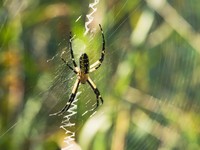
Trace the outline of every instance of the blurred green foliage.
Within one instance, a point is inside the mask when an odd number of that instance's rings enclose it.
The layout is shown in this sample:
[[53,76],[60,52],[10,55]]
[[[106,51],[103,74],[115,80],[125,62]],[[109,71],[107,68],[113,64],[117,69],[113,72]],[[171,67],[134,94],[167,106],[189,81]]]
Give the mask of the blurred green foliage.
[[101,50],[101,35],[97,24],[102,24],[106,40],[106,49],[105,60],[100,69],[91,75],[100,90],[104,100],[104,104],[100,106],[97,113],[90,117],[91,112],[83,115],[95,102],[95,96],[89,86],[80,86],[80,90],[77,113],[71,118],[71,122],[76,124],[67,130],[75,132],[75,139],[72,143],[73,149],[94,150],[152,150],[156,149],[187,150],[200,150],[200,117],[199,113],[200,103],[200,49],[199,45],[200,41],[200,6],[197,0],[190,1],[184,0],[158,0],[134,0],[120,0],[100,1],[96,6],[97,10],[93,15],[94,19],[90,25],[92,32],[84,36],[86,17],[92,10],[88,5],[94,1],[69,0],[63,1],[50,1],[34,0],[24,1],[8,0],[0,2],[0,87],[0,149],[5,150],[19,149],[24,150],[32,149],[37,150],[47,149],[52,150],[67,148],[65,140],[71,135],[59,127],[66,118],[58,117],[49,117],[49,114],[60,109],[66,102],[76,77],[58,57],[63,50],[67,51],[65,60],[70,61],[68,42],[69,32],[72,31],[75,36],[73,47],[77,61],[83,51],[87,52],[92,62],[99,58]]

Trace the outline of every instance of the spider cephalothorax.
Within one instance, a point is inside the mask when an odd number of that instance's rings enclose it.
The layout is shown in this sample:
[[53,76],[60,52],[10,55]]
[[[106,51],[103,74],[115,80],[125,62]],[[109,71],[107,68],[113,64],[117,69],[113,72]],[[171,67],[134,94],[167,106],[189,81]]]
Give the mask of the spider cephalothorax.
[[74,68],[69,65],[61,55],[61,58],[64,62],[77,76],[77,78],[71,93],[69,100],[65,106],[64,105],[63,109],[56,113],[50,115],[61,115],[69,109],[75,97],[80,83],[84,84],[87,82],[91,87],[96,95],[97,101],[96,107],[93,110],[97,108],[99,105],[99,101],[100,99],[102,104],[103,102],[103,100],[98,89],[88,74],[94,71],[100,67],[104,59],[105,49],[105,41],[103,31],[101,27],[101,25],[99,25],[100,29],[101,29],[103,44],[102,51],[100,59],[91,65],[89,65],[89,59],[87,54],[85,53],[82,54],[79,59],[79,67],[78,67],[74,58],[74,56],[72,48],[72,36],[70,31],[70,33],[69,48],[70,46],[71,57],[72,63],[73,61]]

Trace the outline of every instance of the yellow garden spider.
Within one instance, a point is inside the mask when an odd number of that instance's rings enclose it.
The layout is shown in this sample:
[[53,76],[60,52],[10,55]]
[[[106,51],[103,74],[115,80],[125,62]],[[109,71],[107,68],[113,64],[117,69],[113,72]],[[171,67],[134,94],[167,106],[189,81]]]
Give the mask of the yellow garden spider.
[[102,47],[102,51],[100,59],[96,61],[96,62],[89,66],[89,59],[87,54],[85,53],[82,54],[79,59],[80,66],[78,67],[74,58],[74,56],[72,46],[72,35],[70,31],[70,33],[69,46],[71,54],[71,59],[73,63],[74,68],[69,65],[62,56],[61,54],[61,58],[62,60],[77,76],[77,78],[73,87],[72,92],[70,96],[69,100],[65,106],[59,111],[56,113],[50,114],[50,116],[55,115],[61,115],[69,109],[75,97],[80,83],[84,84],[87,82],[91,87],[96,95],[97,100],[96,107],[92,110],[95,110],[99,105],[99,100],[101,100],[102,105],[103,103],[103,98],[102,98],[98,89],[88,74],[94,71],[100,67],[104,59],[105,49],[105,42],[103,30],[100,24],[99,25],[101,31],[102,37],[103,43],[102,41],[103,46]]

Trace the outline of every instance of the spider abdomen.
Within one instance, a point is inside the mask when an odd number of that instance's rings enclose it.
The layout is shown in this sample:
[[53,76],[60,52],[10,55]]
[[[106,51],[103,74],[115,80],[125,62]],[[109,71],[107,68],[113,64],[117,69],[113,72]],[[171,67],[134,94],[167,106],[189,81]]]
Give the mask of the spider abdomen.
[[89,73],[89,59],[87,54],[85,53],[83,53],[80,57],[79,61],[80,63],[80,69],[82,73],[87,74]]

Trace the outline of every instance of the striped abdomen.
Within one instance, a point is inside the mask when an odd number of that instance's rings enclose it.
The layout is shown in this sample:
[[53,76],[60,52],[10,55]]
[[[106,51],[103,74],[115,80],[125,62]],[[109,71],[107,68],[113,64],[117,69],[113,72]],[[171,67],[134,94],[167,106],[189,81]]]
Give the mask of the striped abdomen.
[[83,53],[80,57],[79,62],[80,60],[80,68],[81,72],[85,73],[83,74],[88,74],[89,72],[89,59],[87,54],[85,53]]

